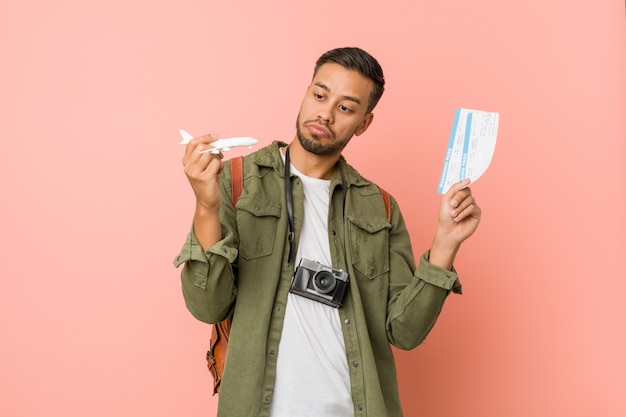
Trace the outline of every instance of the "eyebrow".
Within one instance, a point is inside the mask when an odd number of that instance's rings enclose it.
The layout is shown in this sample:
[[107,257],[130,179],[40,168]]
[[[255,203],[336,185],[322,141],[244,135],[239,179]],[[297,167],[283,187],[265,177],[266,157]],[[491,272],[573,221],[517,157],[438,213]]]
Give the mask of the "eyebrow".
[[[356,103],[360,105],[362,101],[358,98],[352,96],[344,95],[343,94],[342,98]],[[331,92],[330,88],[326,85],[321,82],[318,81],[313,84],[323,89],[328,92]]]

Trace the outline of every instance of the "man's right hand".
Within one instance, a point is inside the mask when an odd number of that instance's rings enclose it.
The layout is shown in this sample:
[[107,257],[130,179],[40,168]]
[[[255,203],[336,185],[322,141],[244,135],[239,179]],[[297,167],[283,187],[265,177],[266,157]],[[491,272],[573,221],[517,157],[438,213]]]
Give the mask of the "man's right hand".
[[219,221],[219,210],[222,202],[220,188],[220,175],[223,168],[223,153],[214,154],[210,152],[198,153],[211,148],[210,143],[218,139],[215,135],[204,135],[193,139],[187,145],[182,161],[185,173],[196,197],[196,209],[194,217],[194,233],[199,242],[205,250],[221,239],[221,229]]
[[210,152],[198,153],[211,148],[210,143],[218,139],[215,135],[204,135],[193,139],[187,144],[184,156],[182,161],[185,173],[195,194],[198,208],[208,211],[219,211],[221,203],[221,196],[219,186],[219,181],[223,166],[223,153],[214,154]]

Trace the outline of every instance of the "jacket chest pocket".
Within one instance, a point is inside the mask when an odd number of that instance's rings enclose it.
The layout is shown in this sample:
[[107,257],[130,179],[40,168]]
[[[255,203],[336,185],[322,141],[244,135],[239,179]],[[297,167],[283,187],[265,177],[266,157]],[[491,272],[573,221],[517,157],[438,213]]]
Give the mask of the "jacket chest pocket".
[[272,253],[276,237],[276,232],[281,213],[281,207],[269,202],[249,197],[241,197],[237,203],[237,221],[238,229],[245,232],[240,234],[239,253],[244,259],[248,260],[268,255]]
[[348,218],[349,224],[349,242],[353,265],[356,271],[366,278],[373,279],[389,271],[389,231],[391,226],[388,222],[384,221],[359,218]]

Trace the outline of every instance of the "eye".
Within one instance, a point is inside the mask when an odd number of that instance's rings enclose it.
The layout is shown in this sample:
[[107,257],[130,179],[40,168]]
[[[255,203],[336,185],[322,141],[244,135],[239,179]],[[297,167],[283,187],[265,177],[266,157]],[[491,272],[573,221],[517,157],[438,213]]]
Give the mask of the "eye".
[[323,100],[324,96],[322,94],[316,93],[314,92],[313,94],[316,99],[319,100]]
[[339,105],[339,108],[342,112],[346,112],[350,113],[354,111],[350,108],[344,105]]

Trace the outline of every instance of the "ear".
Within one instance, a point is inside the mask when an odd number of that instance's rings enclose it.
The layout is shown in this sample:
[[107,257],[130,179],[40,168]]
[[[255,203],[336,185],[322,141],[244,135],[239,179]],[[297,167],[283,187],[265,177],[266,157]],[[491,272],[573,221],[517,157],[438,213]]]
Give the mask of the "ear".
[[368,113],[364,118],[364,119],[361,124],[362,125],[359,125],[355,131],[355,135],[358,136],[362,134],[366,131],[373,121],[374,115],[373,113]]

